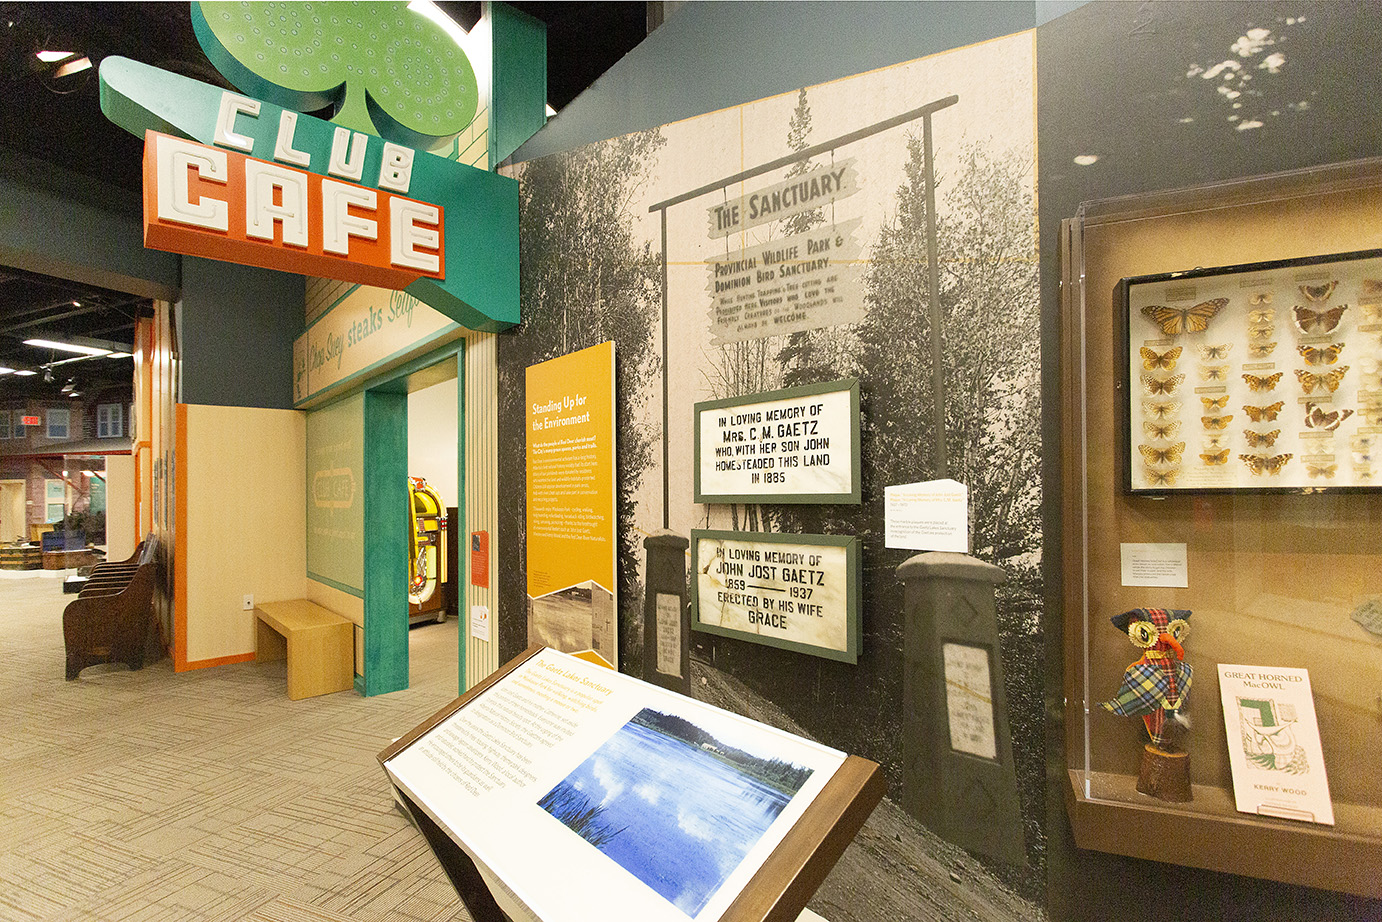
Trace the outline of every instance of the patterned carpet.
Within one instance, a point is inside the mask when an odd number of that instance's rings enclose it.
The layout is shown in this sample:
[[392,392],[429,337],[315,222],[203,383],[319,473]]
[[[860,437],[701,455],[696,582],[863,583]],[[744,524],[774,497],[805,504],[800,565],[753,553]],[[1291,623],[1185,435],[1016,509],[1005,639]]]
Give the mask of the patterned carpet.
[[56,578],[0,571],[0,887],[0,920],[42,920],[318,922],[470,919],[419,833],[395,810],[376,753],[456,695],[456,622],[422,625],[411,630],[411,689],[370,699],[346,692],[294,702],[286,697],[284,663],[238,664],[175,675],[167,659],[134,673],[122,666],[90,666],[77,681],[65,682],[61,613],[67,601]]

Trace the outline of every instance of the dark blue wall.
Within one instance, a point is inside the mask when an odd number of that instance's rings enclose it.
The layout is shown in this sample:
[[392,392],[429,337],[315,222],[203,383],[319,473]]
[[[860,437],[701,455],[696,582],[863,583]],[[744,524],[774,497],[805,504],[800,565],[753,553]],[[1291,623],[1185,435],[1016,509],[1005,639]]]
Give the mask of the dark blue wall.
[[304,330],[305,282],[303,276],[184,256],[182,298],[178,308],[177,325],[181,373],[181,403],[288,409],[292,408],[292,359],[294,339]]
[[699,0],[678,7],[662,26],[572,102],[514,154],[514,161],[523,161],[705,113],[1028,29],[1035,25],[1035,2],[866,2],[856,0],[793,2],[723,2]]

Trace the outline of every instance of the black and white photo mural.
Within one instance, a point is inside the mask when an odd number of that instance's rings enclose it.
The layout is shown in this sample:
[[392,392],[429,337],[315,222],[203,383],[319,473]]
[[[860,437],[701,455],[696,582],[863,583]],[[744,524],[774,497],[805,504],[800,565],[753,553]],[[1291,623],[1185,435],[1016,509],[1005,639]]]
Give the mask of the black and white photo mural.
[[[882,763],[891,792],[811,905],[832,922],[909,919],[1030,919],[1042,916],[1045,859],[1042,690],[1039,292],[1037,250],[1034,33],[1026,32],[704,115],[519,165],[522,325],[499,337],[500,401],[500,655],[507,660],[526,646],[523,514],[525,368],[610,339],[616,343],[620,669],[643,675],[645,538],[667,531],[689,539],[693,530],[854,537],[860,542],[862,643],[856,665],[704,632],[691,634],[691,695]],[[903,810],[904,752],[909,745],[951,747],[949,737],[905,741],[906,713],[924,704],[903,692],[908,623],[898,567],[916,552],[884,547],[884,488],[941,478],[957,480],[969,488],[970,555],[1003,571],[995,606],[1011,748],[1016,844],[1003,856],[966,851]],[[860,503],[694,503],[695,404],[851,379],[860,383]]]

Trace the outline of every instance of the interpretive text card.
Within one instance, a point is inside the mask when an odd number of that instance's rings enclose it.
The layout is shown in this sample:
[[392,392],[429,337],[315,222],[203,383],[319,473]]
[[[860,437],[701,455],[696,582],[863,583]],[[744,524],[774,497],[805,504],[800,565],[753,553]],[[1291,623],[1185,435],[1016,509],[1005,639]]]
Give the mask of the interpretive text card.
[[637,919],[641,922],[709,922],[719,918],[845,760],[842,753],[556,651],[544,649],[385,763],[389,776],[475,860],[510,918],[548,922],[583,922],[590,919]]
[[1306,669],[1219,664],[1218,671],[1236,805],[1241,812],[1334,825],[1334,817],[1308,673]]
[[859,642],[858,601],[858,540],[852,537],[692,530],[692,559],[697,572],[693,585],[693,629],[746,639],[848,662],[856,662]]
[[968,491],[964,484],[949,479],[885,487],[885,547],[922,551],[943,551],[965,553],[969,550],[968,517]]
[[859,392],[857,380],[845,380],[723,400],[709,401],[695,404],[696,453],[694,501],[701,503],[757,501],[790,503],[820,502],[853,503],[860,502],[859,433]]

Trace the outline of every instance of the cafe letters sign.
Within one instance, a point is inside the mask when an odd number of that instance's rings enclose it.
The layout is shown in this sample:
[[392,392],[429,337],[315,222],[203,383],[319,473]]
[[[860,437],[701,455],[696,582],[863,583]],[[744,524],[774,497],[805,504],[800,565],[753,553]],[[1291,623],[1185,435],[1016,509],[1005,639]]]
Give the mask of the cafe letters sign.
[[[500,330],[518,321],[517,186],[514,180],[432,153],[468,126],[475,116],[479,85],[462,43],[472,40],[426,3],[375,3],[364,18],[353,4],[256,4],[206,3],[191,4],[193,27],[210,60],[241,92],[229,91],[127,59],[108,57],[100,67],[102,110],[113,122],[144,139],[145,244],[151,248],[405,291],[458,323],[476,330]],[[334,109],[330,122],[303,113]],[[282,17],[293,20],[287,33],[277,27]]]

